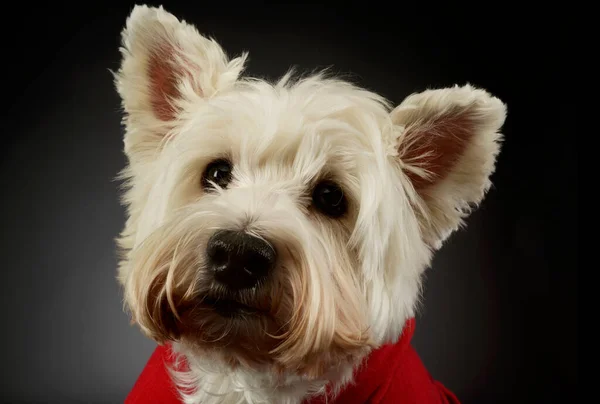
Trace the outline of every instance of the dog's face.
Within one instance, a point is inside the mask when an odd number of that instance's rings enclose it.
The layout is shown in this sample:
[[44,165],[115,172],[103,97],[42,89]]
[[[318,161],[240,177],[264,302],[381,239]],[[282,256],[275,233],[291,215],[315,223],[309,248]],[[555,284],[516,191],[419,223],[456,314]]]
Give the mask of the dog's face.
[[229,60],[217,43],[200,35],[196,29],[159,8],[135,7],[123,33],[123,61],[115,79],[126,115],[125,151],[130,162],[123,174],[127,187],[124,202],[128,208],[128,221],[119,241],[123,254],[118,277],[124,288],[126,305],[142,330],[155,341],[177,340],[199,354],[209,353],[232,365],[315,377],[366,354],[371,348],[398,338],[407,319],[414,315],[422,274],[436,248],[462,221],[472,205],[481,202],[493,171],[506,107],[496,98],[470,86],[431,90],[411,95],[395,108],[371,92],[321,75],[295,80],[288,76],[273,84],[241,77],[247,55]]

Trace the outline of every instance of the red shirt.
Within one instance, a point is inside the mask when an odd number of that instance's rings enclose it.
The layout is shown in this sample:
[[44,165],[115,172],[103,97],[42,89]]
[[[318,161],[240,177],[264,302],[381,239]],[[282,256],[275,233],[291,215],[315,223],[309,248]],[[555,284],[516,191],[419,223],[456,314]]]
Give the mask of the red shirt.
[[[405,404],[459,404],[457,397],[440,383],[432,378],[410,343],[415,327],[415,319],[409,319],[402,336],[397,343],[383,346],[371,353],[366,362],[355,375],[354,382],[346,387],[333,402],[330,398],[328,403],[359,404],[369,403],[374,404],[400,403]],[[150,403],[171,404],[182,404],[173,384],[164,366],[173,359],[168,346],[158,346],[154,351],[126,400],[124,404],[146,404]],[[324,396],[308,400],[305,404],[325,404]]]

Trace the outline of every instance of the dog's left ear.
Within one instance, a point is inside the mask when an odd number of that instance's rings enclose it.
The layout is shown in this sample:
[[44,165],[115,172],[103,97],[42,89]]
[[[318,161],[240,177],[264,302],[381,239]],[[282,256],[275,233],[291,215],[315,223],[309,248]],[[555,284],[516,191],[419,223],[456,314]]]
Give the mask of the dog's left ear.
[[179,20],[161,7],[135,6],[127,20],[126,26],[122,32],[122,59],[120,69],[115,75],[115,84],[121,97],[126,118],[125,122],[128,130],[125,139],[126,151],[138,150],[151,152],[171,129],[180,121],[185,119],[184,114],[187,106],[210,98],[221,91],[225,91],[235,83],[244,68],[246,55],[230,60],[217,42],[201,35],[194,26]]
[[394,149],[399,168],[416,203],[424,238],[432,247],[438,248],[448,235],[458,228],[474,206],[480,203],[490,186],[490,177],[494,170],[502,136],[500,132],[506,116],[506,107],[499,99],[480,89],[467,85],[440,89],[432,89],[410,95],[390,113],[398,135]]

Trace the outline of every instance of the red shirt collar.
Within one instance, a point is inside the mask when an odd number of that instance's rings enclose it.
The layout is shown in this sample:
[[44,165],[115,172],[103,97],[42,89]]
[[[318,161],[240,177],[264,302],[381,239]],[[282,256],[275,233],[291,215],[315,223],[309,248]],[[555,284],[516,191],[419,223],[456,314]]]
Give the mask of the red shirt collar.
[[[356,371],[354,381],[343,390],[335,399],[320,397],[307,400],[305,404],[323,404],[327,403],[362,404],[367,403],[378,404],[394,403],[413,404],[459,404],[457,397],[440,383],[431,377],[414,349],[410,344],[415,328],[415,320],[410,318],[407,322],[401,337],[395,344],[387,344],[373,351]],[[125,401],[126,404],[145,404],[149,403],[176,404],[182,403],[165,367],[166,364],[172,363],[172,356],[169,346],[158,346],[151,356]]]

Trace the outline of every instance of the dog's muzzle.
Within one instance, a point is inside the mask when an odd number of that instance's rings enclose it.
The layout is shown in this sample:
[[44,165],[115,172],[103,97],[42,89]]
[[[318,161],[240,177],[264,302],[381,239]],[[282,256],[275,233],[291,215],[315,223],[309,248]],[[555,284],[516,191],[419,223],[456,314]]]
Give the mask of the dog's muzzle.
[[221,230],[214,233],[208,242],[206,251],[209,267],[212,271],[217,282],[231,291],[236,291],[253,288],[266,279],[275,266],[277,255],[273,246],[264,240],[241,231]]

